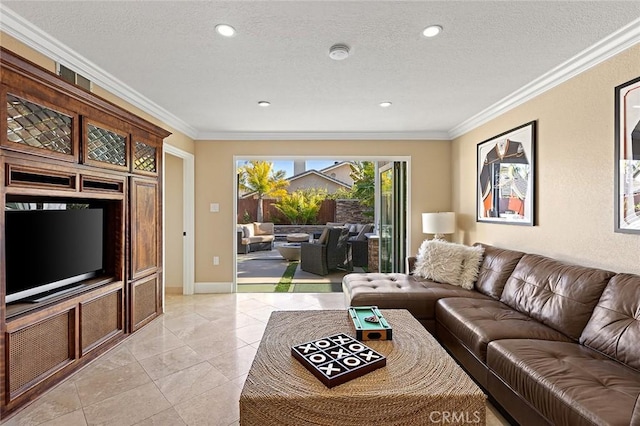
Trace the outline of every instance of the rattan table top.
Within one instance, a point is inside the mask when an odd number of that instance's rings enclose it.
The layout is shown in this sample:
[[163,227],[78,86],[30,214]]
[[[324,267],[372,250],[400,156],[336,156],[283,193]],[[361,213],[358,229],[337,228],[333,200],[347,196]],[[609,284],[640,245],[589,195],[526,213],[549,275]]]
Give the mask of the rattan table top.
[[346,310],[323,310],[319,311],[277,311],[272,313],[242,391],[240,399],[240,422],[242,426],[257,425],[299,426],[304,425],[423,425],[442,422],[443,415],[459,420],[448,424],[472,423],[485,424],[485,395],[471,379],[412,315],[407,310],[381,310],[393,329],[393,341],[369,341],[363,342],[387,358],[387,366],[332,388],[326,387],[291,355],[291,346],[337,333],[345,333],[355,338],[355,330]]

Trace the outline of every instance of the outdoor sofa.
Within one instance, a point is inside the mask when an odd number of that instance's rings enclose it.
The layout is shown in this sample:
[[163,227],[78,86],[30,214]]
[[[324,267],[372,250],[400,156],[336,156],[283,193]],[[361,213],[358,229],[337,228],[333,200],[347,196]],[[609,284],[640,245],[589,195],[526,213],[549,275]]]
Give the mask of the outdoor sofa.
[[[512,419],[523,425],[640,425],[640,276],[574,265],[539,255],[475,244],[483,251],[477,277],[470,290],[426,278],[422,274],[348,274],[342,282],[348,305],[357,306],[376,305],[384,309],[406,308],[428,329],[489,395]],[[409,258],[408,263],[412,272],[421,259]]]
[[253,223],[237,225],[237,254],[244,254],[261,250],[272,250],[275,240],[274,223],[268,222],[253,222]]

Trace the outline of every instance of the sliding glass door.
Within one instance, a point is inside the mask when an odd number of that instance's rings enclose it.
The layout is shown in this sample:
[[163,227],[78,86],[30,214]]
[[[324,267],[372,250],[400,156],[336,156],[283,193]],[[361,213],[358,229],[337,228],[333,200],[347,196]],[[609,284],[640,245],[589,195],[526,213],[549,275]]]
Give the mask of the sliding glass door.
[[406,255],[407,230],[406,221],[407,198],[406,187],[406,161],[397,161],[384,164],[379,163],[378,174],[379,225],[379,272],[404,272],[404,262]]

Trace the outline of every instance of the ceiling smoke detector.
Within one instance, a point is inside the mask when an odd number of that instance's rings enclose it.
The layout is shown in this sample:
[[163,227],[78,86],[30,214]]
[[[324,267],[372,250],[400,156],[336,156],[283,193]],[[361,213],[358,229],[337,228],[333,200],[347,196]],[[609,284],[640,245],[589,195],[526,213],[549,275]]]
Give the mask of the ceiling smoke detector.
[[329,57],[334,60],[341,60],[346,59],[349,55],[349,47],[345,45],[341,44],[336,44],[331,47],[329,53]]

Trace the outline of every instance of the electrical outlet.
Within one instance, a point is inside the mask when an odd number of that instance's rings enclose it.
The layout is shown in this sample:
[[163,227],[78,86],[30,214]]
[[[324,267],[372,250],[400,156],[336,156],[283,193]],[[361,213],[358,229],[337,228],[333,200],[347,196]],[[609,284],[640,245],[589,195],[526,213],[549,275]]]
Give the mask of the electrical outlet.
[[213,265],[215,266],[219,265],[219,258],[218,256],[214,256],[213,259]]
[[219,212],[220,207],[219,204],[220,203],[210,203],[210,212]]

